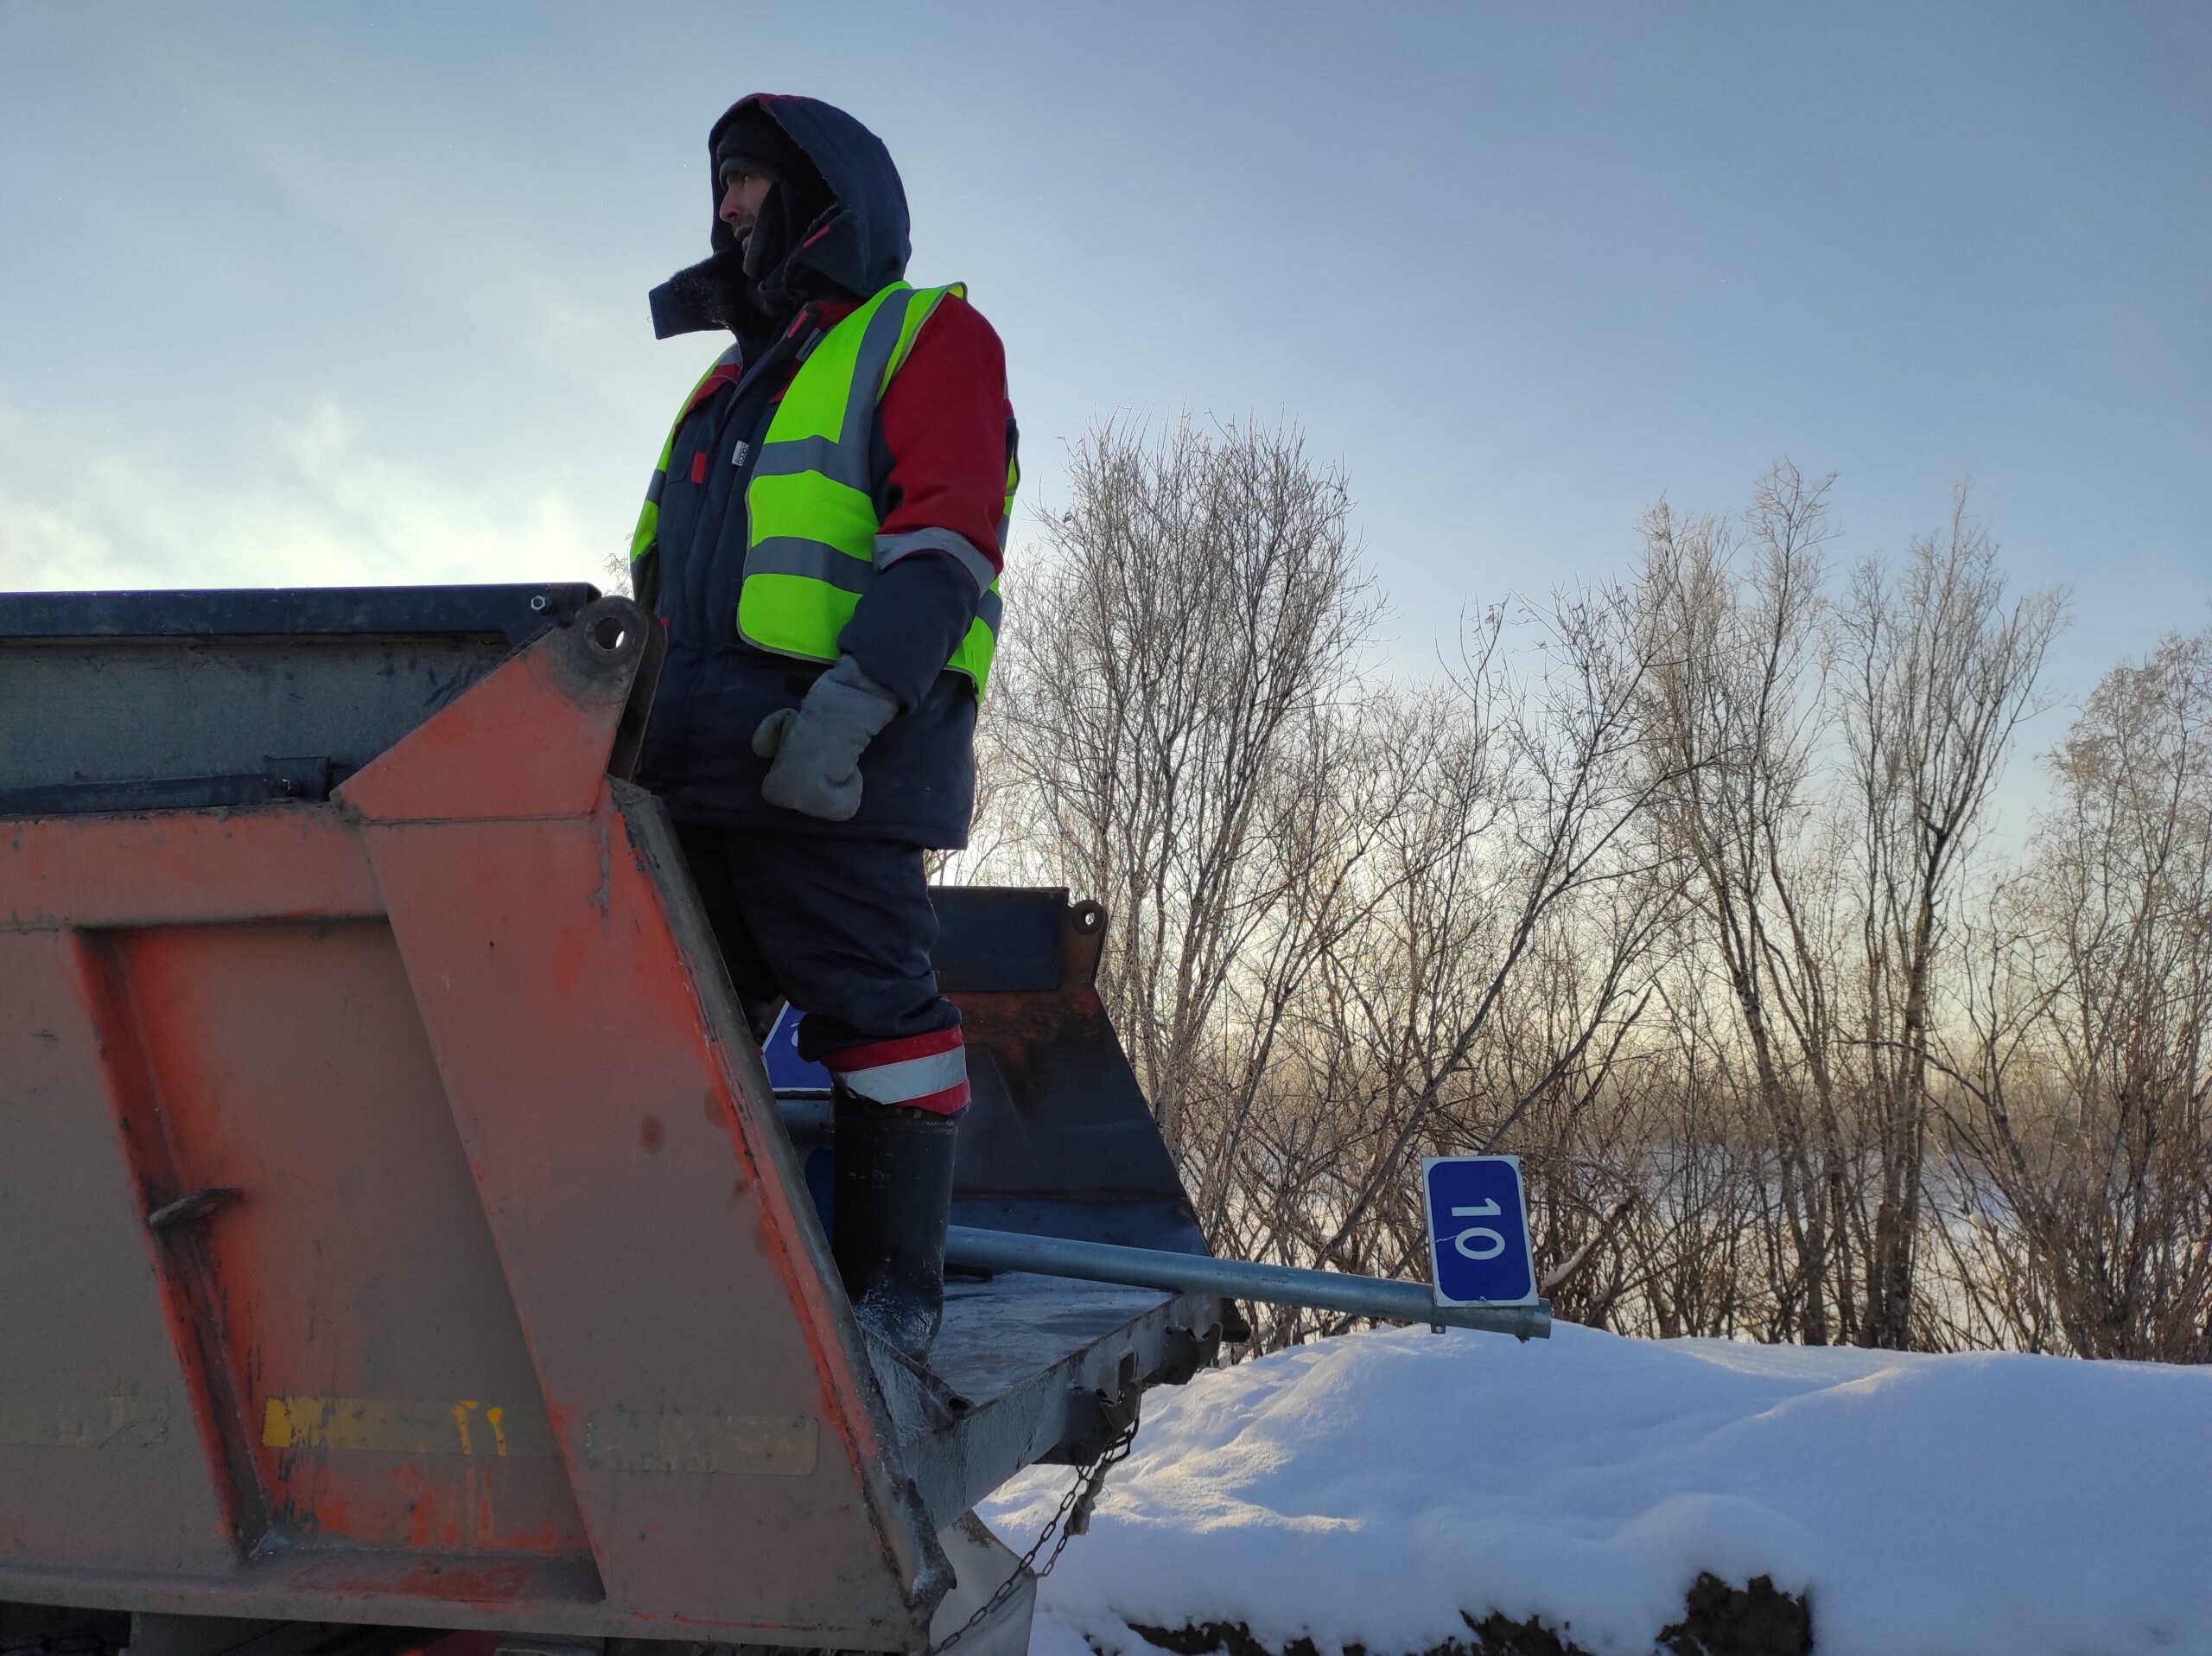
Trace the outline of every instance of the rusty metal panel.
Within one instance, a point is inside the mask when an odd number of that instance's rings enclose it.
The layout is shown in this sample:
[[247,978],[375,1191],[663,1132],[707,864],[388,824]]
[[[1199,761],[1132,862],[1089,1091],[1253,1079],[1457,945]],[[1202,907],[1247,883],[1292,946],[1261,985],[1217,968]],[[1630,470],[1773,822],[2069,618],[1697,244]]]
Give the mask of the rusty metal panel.
[[[252,1468],[265,1520],[295,1545],[325,1538],[378,1546],[584,1554],[581,1522],[558,1462],[507,1452],[545,1411],[397,947],[383,923],[161,927],[111,938],[160,1105],[179,1194],[217,1188],[240,1192],[172,1244],[190,1248],[207,1276],[245,1464]],[[353,1396],[427,1401],[463,1428],[450,1443],[318,1441],[283,1429],[281,1400]]]
[[[887,1650],[918,1648],[950,1577],[937,1528],[1027,1460],[1080,1452],[1154,1379],[1186,1372],[1210,1337],[1206,1303],[1002,1280],[954,1292],[938,1375],[883,1366],[852,1321],[782,1122],[659,803],[626,782],[659,638],[632,605],[607,599],[567,615],[497,666],[481,659],[320,802],[101,813],[83,795],[62,814],[0,819],[0,1599],[185,1615]],[[966,1197],[1065,1216],[1094,1195],[1104,1225],[1187,1226],[1185,1204],[1090,986],[1096,926],[1053,893],[1000,898],[989,985],[963,992],[1008,1134],[978,1131]],[[173,769],[190,761],[162,725],[149,754]],[[373,672],[382,656],[340,642],[331,658]],[[127,780],[132,744],[118,737],[108,769]]]
[[0,827],[0,1598],[194,1613],[900,1648],[918,1641],[947,1576],[809,1211],[791,1202],[790,1150],[655,802],[608,781],[640,710],[636,680],[657,637],[632,606],[613,600],[548,633],[384,750],[324,804],[13,820]]
[[104,1008],[76,938],[51,931],[0,934],[0,1563],[30,1560],[83,1570],[130,1560],[156,1570],[223,1570],[235,1562],[216,1456],[200,1430],[204,1400],[195,1398],[144,1215],[148,1198],[126,1156],[122,1132],[151,1110],[125,1029]]
[[[578,818],[589,812],[605,787],[607,755],[629,699],[634,646],[626,662],[621,630],[585,623],[552,640],[559,647],[531,649],[494,671],[450,706],[430,717],[337,789],[334,797],[349,811],[372,822]],[[518,736],[544,730],[550,708],[563,711],[557,741]]]
[[[657,805],[618,809],[605,761],[628,689],[617,640],[585,617],[574,649],[527,651],[404,740],[339,792],[340,805],[367,818],[363,834],[512,1290],[613,1609],[683,1604],[687,1621],[860,1643],[902,1643],[943,1589],[944,1566],[928,1525],[891,1464],[897,1449],[842,1305],[830,1290],[811,1214],[793,1203],[779,1120],[741,1019],[701,984],[723,984],[717,958],[685,950],[671,930],[665,849],[633,841],[633,824],[665,829]],[[791,1456],[737,1456],[726,1423],[798,1418],[823,1447],[803,1475],[790,1475]],[[727,1470],[702,1475],[684,1455],[656,1463],[593,1439],[639,1447],[607,1417],[624,1411],[658,1418],[664,1442],[722,1447]],[[545,727],[557,707],[573,708],[574,743],[516,743],[505,732]],[[541,820],[488,816],[514,801]]]
[[[793,1601],[820,1604],[823,1636],[887,1638],[914,1613],[907,1596],[933,1567],[926,1531],[884,1469],[894,1443],[874,1418],[864,1366],[839,1339],[820,1271],[792,1235],[802,1218],[763,1146],[773,1124],[730,1060],[753,1056],[740,1023],[710,1029],[618,812],[580,821],[403,824],[367,829],[373,860],[504,1264],[613,1608],[679,1603],[702,1624],[783,1627],[805,1620]],[[817,1423],[823,1450],[806,1477],[699,1476],[594,1455],[590,1424],[607,1409],[680,1417],[697,1430],[714,1417],[807,1417]]]
[[104,930],[124,927],[276,918],[335,919],[380,917],[382,908],[359,836],[332,811],[309,806],[275,806],[234,813],[187,812],[0,820],[0,931],[15,928]]

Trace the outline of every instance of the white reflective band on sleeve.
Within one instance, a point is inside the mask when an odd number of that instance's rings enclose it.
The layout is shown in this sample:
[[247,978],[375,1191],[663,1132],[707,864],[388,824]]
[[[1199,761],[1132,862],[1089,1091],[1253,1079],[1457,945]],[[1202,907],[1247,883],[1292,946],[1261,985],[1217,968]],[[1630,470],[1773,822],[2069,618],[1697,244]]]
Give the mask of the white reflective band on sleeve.
[[979,591],[987,591],[998,578],[998,570],[964,537],[950,530],[926,528],[896,535],[877,535],[874,545],[874,563],[880,570],[905,558],[924,551],[938,551],[953,557],[977,584]]
[[849,1092],[875,1102],[893,1105],[931,1096],[960,1085],[965,1079],[964,1046],[945,1052],[870,1067],[848,1070],[836,1068],[834,1055],[830,1064],[837,1080]]

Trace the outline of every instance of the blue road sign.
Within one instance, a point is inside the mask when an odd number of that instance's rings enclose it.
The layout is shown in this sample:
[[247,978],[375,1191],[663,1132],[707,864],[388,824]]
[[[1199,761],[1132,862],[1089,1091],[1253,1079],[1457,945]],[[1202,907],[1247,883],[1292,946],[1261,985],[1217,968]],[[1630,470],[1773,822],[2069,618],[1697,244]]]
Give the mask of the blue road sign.
[[1518,1158],[1511,1156],[1425,1157],[1423,1180],[1429,1229],[1434,1298],[1440,1304],[1529,1304],[1538,1300]]
[[796,1044],[797,1030],[804,1015],[786,1004],[762,1050],[772,1088],[778,1093],[829,1093],[834,1086],[829,1072],[822,1065],[807,1062],[799,1056]]

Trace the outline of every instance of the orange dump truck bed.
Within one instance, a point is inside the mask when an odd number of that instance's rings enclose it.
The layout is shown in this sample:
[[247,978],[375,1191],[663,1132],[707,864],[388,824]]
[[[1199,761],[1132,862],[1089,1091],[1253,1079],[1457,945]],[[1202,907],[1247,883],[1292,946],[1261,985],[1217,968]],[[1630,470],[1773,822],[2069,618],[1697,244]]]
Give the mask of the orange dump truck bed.
[[[995,1589],[1012,1562],[962,1515],[1022,1464],[1096,1455],[1151,1382],[1187,1375],[1219,1339],[1218,1302],[1020,1277],[955,1285],[932,1373],[911,1371],[866,1341],[849,1316],[802,1172],[804,1105],[776,1099],[729,990],[658,801],[625,781],[658,657],[657,627],[626,601],[568,588],[0,598],[0,1634],[74,1610],[129,1614],[134,1646],[198,1656],[303,1625],[472,1629],[588,1644],[614,1638],[913,1650]],[[1099,917],[1055,892],[947,893],[948,975],[980,1054],[959,1196],[965,1221],[1201,1250],[1187,1206],[1090,988]]]

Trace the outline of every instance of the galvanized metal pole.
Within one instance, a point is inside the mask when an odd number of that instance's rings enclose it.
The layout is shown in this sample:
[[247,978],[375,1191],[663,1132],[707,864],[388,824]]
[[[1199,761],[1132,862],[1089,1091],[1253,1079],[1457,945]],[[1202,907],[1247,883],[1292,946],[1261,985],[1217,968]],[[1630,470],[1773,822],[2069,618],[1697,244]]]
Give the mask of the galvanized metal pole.
[[1459,1306],[1438,1305],[1427,1284],[956,1226],[949,1230],[945,1260],[949,1267],[992,1271],[1024,1272],[1329,1310],[1400,1322],[1459,1327],[1508,1334],[1522,1340],[1548,1337],[1551,1323],[1550,1304]]

